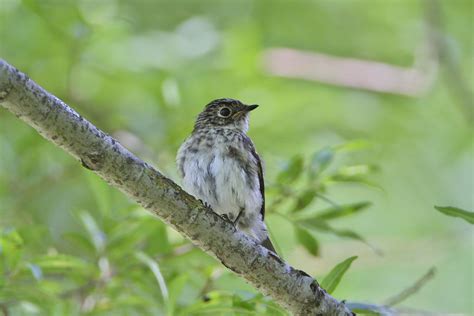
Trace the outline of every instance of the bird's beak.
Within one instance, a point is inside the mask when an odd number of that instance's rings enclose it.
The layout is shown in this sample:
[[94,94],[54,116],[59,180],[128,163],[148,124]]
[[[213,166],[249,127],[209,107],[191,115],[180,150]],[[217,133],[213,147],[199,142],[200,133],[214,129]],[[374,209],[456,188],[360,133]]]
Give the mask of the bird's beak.
[[251,105],[248,105],[245,107],[245,111],[248,112],[249,112],[257,108],[259,105],[255,104]]

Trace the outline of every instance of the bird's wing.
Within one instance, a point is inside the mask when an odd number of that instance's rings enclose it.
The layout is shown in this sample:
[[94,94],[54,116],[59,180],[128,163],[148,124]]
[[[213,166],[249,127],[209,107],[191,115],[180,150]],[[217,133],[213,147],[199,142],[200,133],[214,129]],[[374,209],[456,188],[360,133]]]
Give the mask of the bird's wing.
[[262,203],[261,210],[260,212],[262,216],[262,220],[264,220],[265,212],[265,188],[263,174],[262,162],[258,154],[256,153],[255,148],[252,148],[251,152],[257,162],[257,167],[259,183],[259,187],[262,198]]
[[259,183],[259,187],[262,198],[262,203],[260,212],[262,216],[262,220],[264,220],[265,210],[265,189],[263,173],[262,162],[260,158],[255,149],[255,147],[253,143],[249,137],[245,135],[243,135],[243,139],[244,147],[251,153],[255,160],[257,164],[257,170]]

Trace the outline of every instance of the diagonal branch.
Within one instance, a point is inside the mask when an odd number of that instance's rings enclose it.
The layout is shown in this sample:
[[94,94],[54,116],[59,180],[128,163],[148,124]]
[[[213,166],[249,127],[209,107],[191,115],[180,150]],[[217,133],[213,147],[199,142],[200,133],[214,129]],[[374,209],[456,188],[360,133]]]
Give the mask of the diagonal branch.
[[110,136],[101,131],[56,97],[50,94],[25,75],[0,58],[0,104],[37,130],[42,136],[65,150],[81,162],[83,166],[95,172],[106,181],[180,232],[196,245],[216,258],[225,266],[246,280],[263,293],[270,296],[279,304],[296,315],[352,315],[347,307],[326,293],[314,279],[302,271],[294,269],[274,254],[259,245],[211,210],[182,190],[179,186],[152,167],[135,156]]

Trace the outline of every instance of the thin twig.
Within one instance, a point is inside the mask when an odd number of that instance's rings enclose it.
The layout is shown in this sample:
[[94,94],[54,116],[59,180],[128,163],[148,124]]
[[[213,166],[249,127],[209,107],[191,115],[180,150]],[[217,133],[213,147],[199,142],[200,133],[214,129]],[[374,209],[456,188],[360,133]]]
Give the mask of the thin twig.
[[389,306],[393,306],[397,304],[398,304],[417,292],[429,281],[434,277],[436,273],[436,269],[435,267],[431,267],[424,275],[413,284],[399,293],[399,294],[393,296],[389,298],[385,301],[385,305]]

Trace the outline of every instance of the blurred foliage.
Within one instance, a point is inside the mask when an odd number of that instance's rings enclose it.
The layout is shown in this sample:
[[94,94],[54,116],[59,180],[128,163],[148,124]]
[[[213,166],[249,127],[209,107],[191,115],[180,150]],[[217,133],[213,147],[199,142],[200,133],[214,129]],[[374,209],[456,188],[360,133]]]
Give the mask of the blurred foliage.
[[[423,61],[417,52],[426,50],[426,3],[439,4],[443,19],[441,31],[447,52],[462,71],[466,86],[473,88],[473,1],[359,0],[355,1],[303,0],[171,1],[79,0],[0,0],[0,56],[26,73],[47,90],[64,100],[99,128],[113,135],[125,146],[177,181],[174,159],[177,148],[192,129],[193,119],[206,103],[218,97],[231,97],[262,106],[252,114],[250,134],[266,163],[267,220],[271,236],[279,252],[290,264],[334,285],[333,294],[340,299],[378,303],[398,292],[434,264],[438,275],[418,293],[403,302],[409,307],[443,313],[473,314],[472,226],[434,214],[432,205],[456,205],[465,210],[473,210],[474,153],[473,130],[450,91],[442,63],[426,94],[414,98],[349,89],[322,83],[273,77],[264,72],[262,57],[266,48],[287,47],[358,59],[374,60],[408,68]],[[284,311],[165,225],[135,205],[9,113],[0,108],[0,314],[6,310],[12,315],[287,315]],[[387,312],[384,307],[354,303],[358,311]],[[465,214],[449,207],[450,215]],[[347,271],[354,254],[359,257]]]

